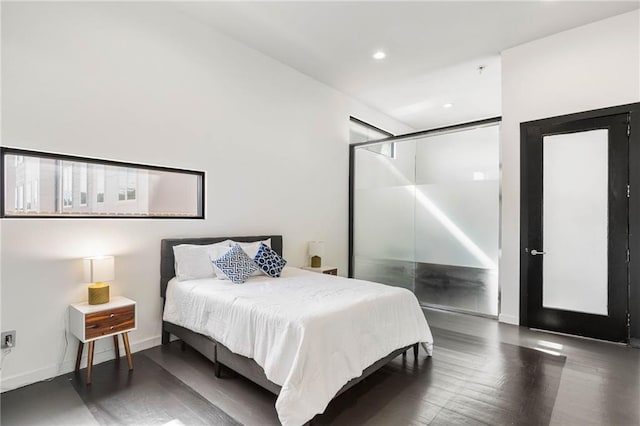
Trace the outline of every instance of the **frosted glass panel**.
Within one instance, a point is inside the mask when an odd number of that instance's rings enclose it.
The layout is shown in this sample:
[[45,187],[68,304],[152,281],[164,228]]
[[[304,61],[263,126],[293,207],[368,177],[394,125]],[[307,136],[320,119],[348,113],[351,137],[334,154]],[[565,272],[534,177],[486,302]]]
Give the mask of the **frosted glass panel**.
[[608,189],[608,130],[603,129],[591,131],[549,136],[543,138],[543,237],[545,254],[543,260],[543,307],[603,315],[608,315],[607,277]]
[[416,184],[427,184],[456,182],[499,181],[499,126],[491,126],[452,133],[426,137],[418,141],[416,148]]
[[414,186],[400,186],[358,190],[355,195],[354,228],[354,251],[356,256],[363,256],[371,258],[384,259],[406,260],[413,261],[414,257]]
[[[412,267],[406,267],[402,262],[413,263],[415,256],[415,188],[414,181],[415,159],[415,144],[409,141],[401,144],[396,148],[394,158],[364,147],[355,150],[354,235],[354,259],[355,277],[402,286],[413,289]],[[391,271],[402,263],[402,274],[396,274]]]
[[499,195],[497,181],[483,181],[481,182],[458,182],[446,184],[424,185],[417,186],[416,203],[416,261],[420,262],[490,269],[496,269],[498,256],[498,223],[499,207],[497,202]]
[[355,151],[355,190],[399,186],[413,185],[415,181],[415,143],[411,141],[396,144],[395,153],[395,157],[391,158],[384,154],[376,152],[372,147],[378,146],[378,144],[371,146],[363,146]]
[[354,151],[354,246],[353,269],[354,277],[410,288],[422,304],[497,316],[498,304],[499,166],[499,125],[486,127],[465,129],[446,134],[431,134],[408,140],[396,140],[393,156],[383,150],[382,144],[358,146]]
[[416,181],[418,185],[416,205],[416,260],[420,262],[492,269],[496,269],[498,261],[499,195],[499,126],[492,126],[424,138],[416,143]]

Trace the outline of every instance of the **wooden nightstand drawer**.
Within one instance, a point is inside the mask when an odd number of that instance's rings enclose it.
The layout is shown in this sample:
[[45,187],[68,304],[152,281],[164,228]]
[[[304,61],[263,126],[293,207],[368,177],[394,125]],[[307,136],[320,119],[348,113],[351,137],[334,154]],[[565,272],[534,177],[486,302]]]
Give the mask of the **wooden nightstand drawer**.
[[87,314],[85,317],[85,322],[87,326],[97,324],[108,322],[115,323],[119,322],[125,318],[129,319],[134,317],[135,313],[135,305],[131,305],[123,307],[111,309],[103,311]]
[[114,296],[109,303],[98,305],[90,305],[86,302],[73,304],[70,307],[69,313],[70,317],[70,331],[84,343],[101,337],[135,330],[137,325],[136,319],[137,315],[135,301],[119,296]]
[[135,305],[134,305],[92,313],[85,316],[85,338],[90,339],[135,328]]

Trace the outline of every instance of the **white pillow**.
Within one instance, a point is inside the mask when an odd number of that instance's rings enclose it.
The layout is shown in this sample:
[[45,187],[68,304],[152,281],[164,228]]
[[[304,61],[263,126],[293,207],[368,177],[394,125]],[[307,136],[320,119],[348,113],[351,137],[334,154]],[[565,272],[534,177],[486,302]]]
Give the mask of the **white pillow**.
[[[262,241],[250,242],[232,242],[231,246],[235,243],[239,244],[243,251],[252,259],[254,259],[259,249],[261,242],[271,248],[271,238]],[[262,275],[263,271],[259,268],[254,272],[250,275],[252,276]]]
[[175,268],[176,278],[180,281],[192,279],[209,278],[216,277],[216,273],[210,259],[210,252],[218,253],[218,248],[223,247],[230,248],[231,240],[226,240],[221,242],[208,245],[200,245],[186,244],[178,245],[173,247],[175,263]]
[[[262,241],[250,242],[237,242],[243,250],[251,259],[254,259],[256,255],[260,245],[260,243],[264,243],[266,245],[271,249],[271,238]],[[236,242],[232,242],[232,246]]]

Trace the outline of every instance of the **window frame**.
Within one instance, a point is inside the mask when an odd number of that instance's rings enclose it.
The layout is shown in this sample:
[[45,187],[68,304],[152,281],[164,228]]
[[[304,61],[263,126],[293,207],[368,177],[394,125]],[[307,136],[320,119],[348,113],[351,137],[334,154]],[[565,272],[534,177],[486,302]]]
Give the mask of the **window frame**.
[[[37,219],[47,218],[56,219],[205,219],[205,194],[205,182],[206,176],[204,171],[200,171],[162,166],[126,162],[79,156],[14,148],[10,147],[0,146],[0,218]],[[89,164],[124,168],[185,174],[197,176],[198,185],[197,192],[198,196],[197,209],[196,215],[182,215],[178,216],[164,215],[148,215],[115,213],[105,214],[75,214],[71,215],[62,213],[56,214],[13,214],[7,213],[5,202],[7,192],[5,174],[5,159],[7,155],[26,156],[44,159],[74,162],[87,164],[87,170]],[[61,194],[63,190],[61,186],[59,190]],[[62,178],[59,185],[62,186]]]
[[372,146],[383,146],[387,144],[389,145],[390,154],[387,154],[382,152],[372,151],[376,153],[393,159],[395,158],[396,144],[395,142],[381,143],[377,143],[393,137],[395,136],[391,133],[357,118],[350,115],[349,119],[350,125],[353,123],[377,133],[381,136],[379,139],[371,139],[361,142],[353,142],[350,140],[350,145],[369,144]]

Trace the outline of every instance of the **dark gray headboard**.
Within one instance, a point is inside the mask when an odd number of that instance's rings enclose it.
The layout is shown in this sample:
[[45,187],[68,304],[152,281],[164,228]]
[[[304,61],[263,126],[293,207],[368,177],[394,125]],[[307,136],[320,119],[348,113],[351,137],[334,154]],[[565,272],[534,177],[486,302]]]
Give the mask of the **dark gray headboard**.
[[161,278],[160,282],[161,296],[164,299],[168,282],[175,276],[175,270],[173,246],[183,244],[190,244],[205,245],[223,241],[229,239],[239,242],[251,242],[271,239],[271,248],[282,256],[283,252],[283,240],[281,235],[268,235],[264,236],[251,236],[229,237],[214,237],[192,238],[166,239],[161,240],[161,263],[160,268]]

